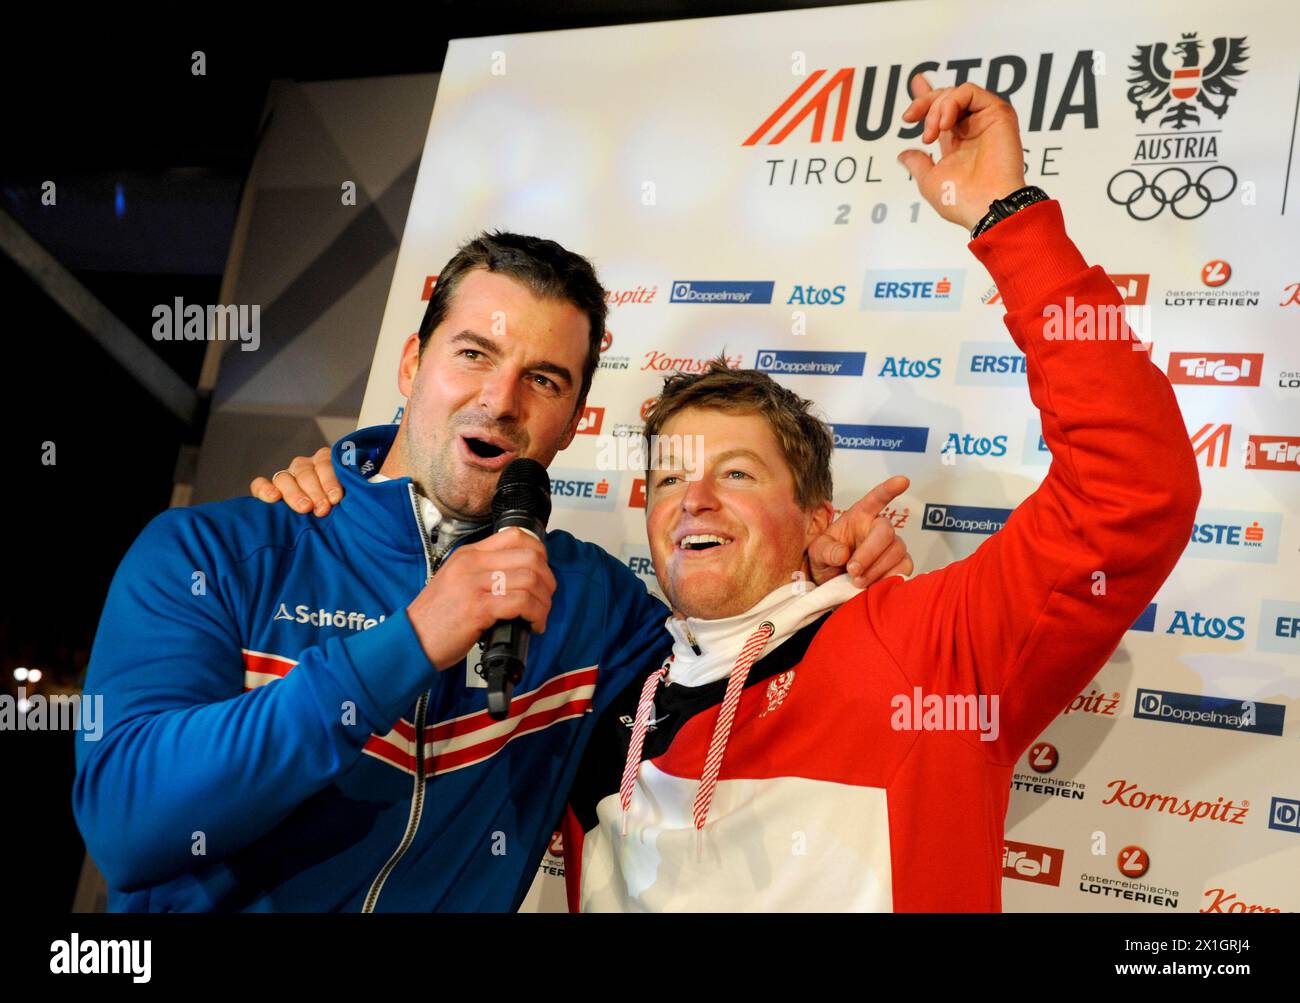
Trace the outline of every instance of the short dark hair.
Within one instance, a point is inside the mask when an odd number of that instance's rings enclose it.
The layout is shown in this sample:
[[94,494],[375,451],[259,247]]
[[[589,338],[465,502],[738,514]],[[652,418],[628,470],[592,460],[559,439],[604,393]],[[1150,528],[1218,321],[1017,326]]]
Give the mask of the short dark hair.
[[669,419],[683,410],[693,407],[743,414],[756,414],[767,420],[794,478],[796,500],[804,511],[809,511],[822,502],[832,500],[833,486],[831,460],[834,445],[829,426],[812,413],[813,403],[777,383],[771,376],[753,369],[731,369],[724,356],[710,361],[702,372],[689,374],[675,373],[665,378],[662,392],[647,416],[645,432],[647,437],[659,435]]
[[590,321],[589,346],[583,369],[579,403],[586,398],[599,360],[608,308],[603,288],[590,261],[552,240],[497,230],[493,232],[484,231],[461,245],[439,274],[419,329],[420,349],[422,353],[433,331],[447,316],[456,289],[466,274],[477,268],[508,275],[526,285],[539,298],[567,301],[586,313]]

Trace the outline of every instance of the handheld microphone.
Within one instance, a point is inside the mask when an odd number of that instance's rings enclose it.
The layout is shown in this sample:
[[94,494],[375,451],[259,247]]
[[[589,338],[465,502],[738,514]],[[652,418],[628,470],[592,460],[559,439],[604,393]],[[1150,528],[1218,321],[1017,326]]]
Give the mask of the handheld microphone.
[[[543,465],[533,459],[517,458],[506,466],[499,480],[492,504],[494,533],[512,527],[521,528],[542,542],[551,510],[550,479]],[[484,651],[481,667],[487,686],[488,712],[493,719],[502,721],[508,714],[514,687],[522,677],[532,628],[524,618],[497,621],[481,638]]]

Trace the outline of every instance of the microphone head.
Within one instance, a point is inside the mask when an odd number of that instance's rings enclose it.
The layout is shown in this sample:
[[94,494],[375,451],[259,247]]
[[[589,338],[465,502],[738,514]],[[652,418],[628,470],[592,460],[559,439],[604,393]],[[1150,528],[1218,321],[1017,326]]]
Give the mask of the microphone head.
[[520,457],[511,461],[502,472],[492,503],[492,512],[494,523],[498,523],[506,512],[525,512],[536,520],[544,530],[551,514],[550,479],[544,466],[534,459]]

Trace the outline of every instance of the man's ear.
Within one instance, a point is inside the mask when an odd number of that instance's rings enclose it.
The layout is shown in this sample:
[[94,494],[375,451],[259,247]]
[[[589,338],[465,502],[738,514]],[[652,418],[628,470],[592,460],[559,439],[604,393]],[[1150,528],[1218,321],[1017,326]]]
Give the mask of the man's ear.
[[823,501],[815,506],[809,514],[810,518],[806,533],[805,548],[826,531],[828,527],[834,520],[834,507],[830,501]]
[[398,377],[398,388],[402,397],[409,399],[420,361],[420,343],[419,334],[415,333],[409,336],[404,344],[399,364]]

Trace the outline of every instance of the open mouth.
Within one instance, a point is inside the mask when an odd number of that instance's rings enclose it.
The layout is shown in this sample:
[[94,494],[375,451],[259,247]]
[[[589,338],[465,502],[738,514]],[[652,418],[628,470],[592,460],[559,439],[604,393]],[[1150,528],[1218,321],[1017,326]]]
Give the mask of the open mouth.
[[479,438],[464,436],[464,440],[469,450],[475,455],[481,458],[490,459],[502,456],[507,450],[500,446]]
[[732,540],[728,537],[712,534],[690,534],[682,538],[678,543],[679,549],[695,552],[704,551],[731,544]]

